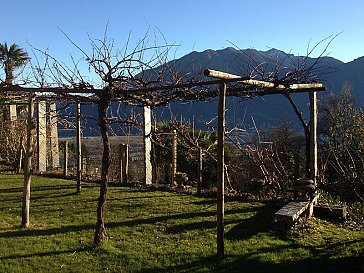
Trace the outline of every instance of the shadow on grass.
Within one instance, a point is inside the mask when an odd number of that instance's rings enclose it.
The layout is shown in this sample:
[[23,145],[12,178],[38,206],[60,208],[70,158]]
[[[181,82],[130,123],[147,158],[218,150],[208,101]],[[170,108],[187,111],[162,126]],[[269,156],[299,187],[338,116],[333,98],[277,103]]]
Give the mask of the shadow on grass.
[[[341,245],[345,245],[349,242],[342,242],[344,243],[329,245],[314,253],[313,257],[300,257],[294,254],[294,251],[299,248],[305,248],[312,252],[314,247],[307,247],[295,244],[284,246],[275,246],[263,248],[241,255],[226,255],[224,259],[219,263],[216,256],[213,256],[193,261],[187,261],[181,264],[168,267],[151,268],[139,271],[139,273],[146,272],[159,273],[174,272],[220,272],[224,273],[237,272],[253,273],[257,272],[264,273],[279,273],[286,272],[305,273],[309,272],[318,273],[327,273],[331,272],[340,273],[360,273],[364,272],[364,256],[338,257],[334,257],[337,253],[333,253],[331,250]],[[262,255],[269,253],[273,257],[283,255],[288,249],[293,252],[292,255],[295,258],[289,257],[280,261],[267,261],[267,257],[262,259]],[[355,243],[358,241],[353,241],[350,243]]]
[[0,261],[3,260],[20,259],[24,258],[41,257],[45,257],[58,255],[67,254],[79,253],[82,252],[92,251],[95,249],[94,248],[90,246],[88,247],[87,247],[72,249],[61,251],[56,251],[42,252],[27,254],[22,255],[17,254],[5,256],[0,257]]
[[335,259],[331,259],[326,256],[296,260],[294,261],[284,261],[279,263],[262,261],[255,258],[249,258],[250,255],[244,255],[234,256],[230,255],[225,257],[225,260],[219,264],[215,256],[175,266],[163,268],[147,269],[139,271],[139,273],[147,272],[154,273],[181,272],[209,272],[230,273],[234,272],[255,273],[282,273],[286,272],[293,273],[305,273],[309,272],[318,273],[360,273],[364,272],[364,266],[363,257],[343,257]]
[[212,206],[217,204],[217,200],[214,198],[207,198],[205,199],[193,202],[190,203],[192,204],[201,206],[205,205],[208,206]]
[[237,224],[233,227],[225,234],[225,238],[229,240],[239,240],[248,239],[259,233],[264,232],[268,232],[272,225],[273,217],[276,209],[268,206],[263,207],[256,208],[252,209],[257,213],[253,216],[245,219],[239,220]]
[[[72,189],[76,190],[76,185],[72,185],[66,184],[68,185],[64,185],[46,186],[32,186],[32,187],[31,191],[33,192],[42,191],[40,192],[48,191],[63,190],[68,189]],[[23,189],[22,187],[16,187],[18,188],[14,188],[0,189],[0,193],[22,193]]]
[[169,196],[165,195],[154,195],[150,196],[138,196],[121,198],[113,197],[108,200],[113,201],[119,201],[134,200],[138,200],[147,199],[147,200],[151,198],[159,198],[172,199],[175,197],[172,195]]
[[[235,235],[237,239],[242,239],[243,237],[240,231],[246,231],[247,228],[251,232],[256,233],[266,229],[266,225],[260,225],[260,223],[256,224],[254,222],[256,217],[261,218],[267,218],[259,211],[265,211],[265,208],[255,207],[250,207],[246,208],[226,210],[225,215],[241,214],[255,212],[258,214],[252,218],[246,219],[235,219],[233,220],[229,219],[225,219],[225,225],[238,223],[233,229],[230,233],[237,233]],[[176,225],[167,229],[167,233],[178,233],[195,230],[199,230],[212,229],[216,228],[217,224],[216,223],[216,219],[209,220],[204,220],[191,223],[181,224]],[[215,216],[216,212],[209,212],[209,216]],[[237,231],[233,230],[236,229]]]
[[[267,231],[267,225],[271,220],[272,215],[271,210],[266,208],[266,207],[250,208],[252,207],[246,208],[229,210],[225,213],[228,215],[231,214],[252,212],[256,212],[256,215],[250,218],[241,220],[226,220],[226,224],[239,223],[226,233],[226,239],[233,240],[237,240],[249,238],[255,234],[262,231]],[[179,220],[211,217],[216,215],[216,212],[212,211],[203,211],[201,212],[196,212],[182,213],[171,215],[165,215],[154,217],[139,219],[141,218],[118,222],[106,222],[105,224],[106,228],[113,228],[126,226],[131,227],[141,225],[155,224],[172,220]],[[88,224],[84,225],[72,225],[56,228],[32,230],[33,229],[22,229],[14,231],[0,232],[0,238],[22,237],[31,236],[45,236],[57,234],[62,234],[70,232],[76,232],[95,228],[93,224]],[[204,219],[201,221],[183,224],[178,224],[167,229],[168,232],[173,233],[177,233],[194,230],[212,229],[216,227],[216,221],[213,220]]]
[[[226,216],[236,214],[255,213],[255,215],[249,218],[245,219],[236,219],[232,220],[226,217],[225,221],[225,225],[237,224],[232,228],[225,234],[225,238],[229,240],[237,240],[248,239],[257,234],[261,232],[268,232],[271,225],[272,225],[272,221],[275,211],[275,209],[268,206],[261,207],[252,207],[228,210],[225,212]],[[212,229],[216,228],[216,219],[210,220],[206,220],[176,225],[167,229],[167,232],[172,233],[179,233],[193,230],[197,230]],[[214,216],[217,214],[214,212],[210,212],[207,216]]]
[[21,187],[17,188],[14,188],[0,189],[0,193],[21,193],[23,190],[23,188],[19,188]]
[[92,229],[96,226],[95,225],[87,224],[88,225],[83,225],[67,226],[58,228],[40,229],[20,229],[15,231],[1,232],[0,234],[0,238],[9,238],[37,236],[46,236],[58,234],[62,234],[72,232],[82,231],[85,230]]
[[38,186],[36,185],[32,187],[32,192],[37,191],[42,191],[40,192],[46,191],[57,190],[72,189],[76,190],[76,181],[74,185],[68,183],[63,185],[44,186]]
[[[70,232],[76,232],[92,229],[96,226],[92,224],[88,224],[84,225],[71,225],[57,228],[43,229],[31,230],[33,229],[21,229],[14,231],[0,232],[0,238],[26,237],[29,236],[45,236],[57,234],[62,234]],[[196,212],[194,213],[185,213],[165,216],[161,216],[142,219],[137,219],[120,222],[113,222],[105,223],[106,228],[113,228],[126,226],[129,227],[146,224],[155,224],[161,222],[172,220],[176,220],[193,218],[198,217],[206,217],[213,216],[215,212]]]
[[166,229],[166,232],[169,233],[174,233],[174,234],[188,231],[197,230],[205,230],[212,229],[216,228],[216,221],[210,220],[212,221],[200,221],[192,223],[184,224],[177,225]]
[[[76,189],[74,192],[64,193],[57,194],[59,193],[57,193],[45,195],[38,195],[33,194],[31,198],[31,200],[35,201],[38,200],[52,199],[54,200],[56,198],[61,198],[63,197],[76,196],[80,194],[76,192]],[[64,204],[66,203],[63,199],[62,202],[62,204]]]

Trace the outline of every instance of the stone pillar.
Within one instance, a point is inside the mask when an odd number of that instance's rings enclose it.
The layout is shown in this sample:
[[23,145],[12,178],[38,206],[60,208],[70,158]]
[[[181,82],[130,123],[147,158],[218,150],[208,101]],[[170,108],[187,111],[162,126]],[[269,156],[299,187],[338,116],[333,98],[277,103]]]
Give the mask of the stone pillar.
[[10,121],[13,122],[17,121],[17,106],[12,104],[13,105],[9,105]]
[[37,106],[38,110],[37,134],[38,162],[38,171],[42,173],[42,172],[46,172],[47,166],[47,133],[46,126],[47,128],[46,119],[46,102],[44,101],[39,101]]
[[151,110],[150,106],[144,106],[143,112],[144,114],[143,134],[144,142],[144,169],[145,179],[144,184],[148,185],[152,184],[152,176],[153,176],[151,156],[151,150],[152,146],[151,137],[152,128],[151,123]]
[[53,168],[58,168],[59,166],[59,154],[58,133],[58,119],[57,114],[56,103],[50,101],[49,106],[49,114],[50,134],[50,151],[51,157],[50,166]]

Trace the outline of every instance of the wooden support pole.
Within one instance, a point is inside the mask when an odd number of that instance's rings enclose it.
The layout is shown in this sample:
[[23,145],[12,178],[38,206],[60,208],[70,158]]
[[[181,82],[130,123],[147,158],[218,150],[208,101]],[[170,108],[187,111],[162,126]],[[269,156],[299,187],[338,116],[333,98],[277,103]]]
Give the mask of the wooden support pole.
[[28,104],[27,130],[27,134],[26,149],[24,163],[24,182],[22,200],[22,227],[27,228],[29,227],[30,220],[29,216],[30,212],[30,200],[31,180],[31,176],[32,172],[31,168],[32,162],[33,147],[32,145],[33,141],[33,137],[35,129],[35,124],[33,116],[34,116],[34,109],[35,93],[29,93]]
[[174,185],[175,177],[177,170],[177,131],[175,130],[173,130],[172,135],[172,157],[171,178],[171,186],[173,186]]
[[22,144],[18,145],[20,146],[18,152],[18,160],[17,173],[21,173],[22,168],[23,166],[22,167],[23,155],[23,149]]
[[217,155],[217,255],[218,259],[222,259],[224,255],[224,145],[225,123],[225,115],[226,93],[226,83],[221,83],[219,87],[218,104],[218,132]]
[[119,147],[119,179],[122,184],[124,184],[128,183],[128,157],[129,159],[128,145],[126,144],[120,144]]
[[[310,179],[314,181],[315,189],[317,186],[317,101],[316,92],[314,91],[310,91],[309,95],[310,101]],[[308,218],[312,217],[313,212],[313,208],[314,202],[311,202],[309,207],[308,214]]]
[[68,162],[69,158],[68,147],[68,141],[65,141],[64,144],[64,155],[63,170],[63,174],[66,178],[68,175]]
[[314,91],[310,91],[309,95],[310,99],[310,179],[314,181],[314,182],[316,186],[317,170],[317,103],[316,92]]
[[151,134],[152,130],[151,121],[152,123],[151,107],[149,106],[144,106],[143,112],[144,114],[143,134],[144,142],[144,172],[145,178],[144,182],[147,186],[148,185],[152,184],[153,176],[152,164],[151,155],[152,149]]
[[24,153],[23,152],[24,148],[23,147],[23,136],[20,136],[20,138],[18,150],[18,156],[17,173],[21,173],[21,172],[23,165],[22,165]]
[[197,172],[197,194],[199,195],[201,194],[202,186],[202,180],[203,162],[203,152],[201,147],[196,151],[198,151],[198,155],[197,166],[198,167]]
[[123,175],[123,153],[122,146],[125,145],[121,143],[120,145],[119,143],[119,152],[118,165],[118,169],[119,173],[118,174],[119,182],[122,183]]
[[77,164],[76,174],[77,186],[77,193],[80,193],[81,189],[82,169],[82,164],[81,137],[81,122],[80,118],[81,114],[81,108],[80,101],[77,101],[76,104],[76,154],[77,160],[76,158]]

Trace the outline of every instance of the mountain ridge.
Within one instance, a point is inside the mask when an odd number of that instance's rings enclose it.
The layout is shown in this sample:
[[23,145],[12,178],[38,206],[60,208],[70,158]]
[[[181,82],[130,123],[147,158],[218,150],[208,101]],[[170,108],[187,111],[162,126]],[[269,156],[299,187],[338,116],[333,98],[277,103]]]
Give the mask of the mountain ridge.
[[[308,66],[315,64],[317,58],[296,55],[273,48],[263,51],[252,49],[237,49],[233,47],[217,50],[207,49],[201,52],[193,51],[177,59],[170,61],[169,65],[175,67],[178,71],[193,75],[193,73],[200,73],[206,68],[218,70],[229,73],[246,76],[250,69],[256,65],[264,64],[267,71],[279,64],[288,71],[289,65],[293,67],[306,61]],[[281,95],[268,95],[247,100],[235,98],[228,98],[226,112],[228,127],[233,127],[239,124],[248,128],[252,127],[254,122],[259,128],[264,125],[271,126],[277,125],[283,117],[288,118],[300,129],[299,123],[293,110],[287,99]],[[320,60],[318,72],[322,74],[317,80],[323,83],[328,92],[319,92],[318,96],[321,103],[329,93],[339,94],[344,83],[348,82],[352,87],[352,93],[357,106],[363,106],[364,102],[364,56],[346,63],[329,56],[323,56]],[[165,108],[155,109],[155,116],[159,119],[169,120],[171,116],[180,117],[194,123],[197,129],[207,130],[206,122],[212,120],[216,117],[217,107],[216,99],[210,102],[191,102],[187,103],[173,102],[168,106],[169,110],[165,112]],[[295,94],[291,95],[305,116],[308,120],[308,94]],[[87,108],[92,116],[97,116],[95,108]]]

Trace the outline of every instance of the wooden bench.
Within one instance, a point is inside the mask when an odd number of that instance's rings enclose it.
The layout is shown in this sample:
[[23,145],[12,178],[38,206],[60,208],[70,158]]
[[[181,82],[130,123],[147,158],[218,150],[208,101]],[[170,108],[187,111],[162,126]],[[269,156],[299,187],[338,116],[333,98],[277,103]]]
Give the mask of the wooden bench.
[[291,202],[275,213],[275,220],[279,222],[282,222],[291,226],[297,222],[299,218],[303,213],[307,211],[307,216],[310,217],[312,216],[314,203],[315,204],[316,204],[319,197],[319,193],[316,193],[311,201],[309,201]]

